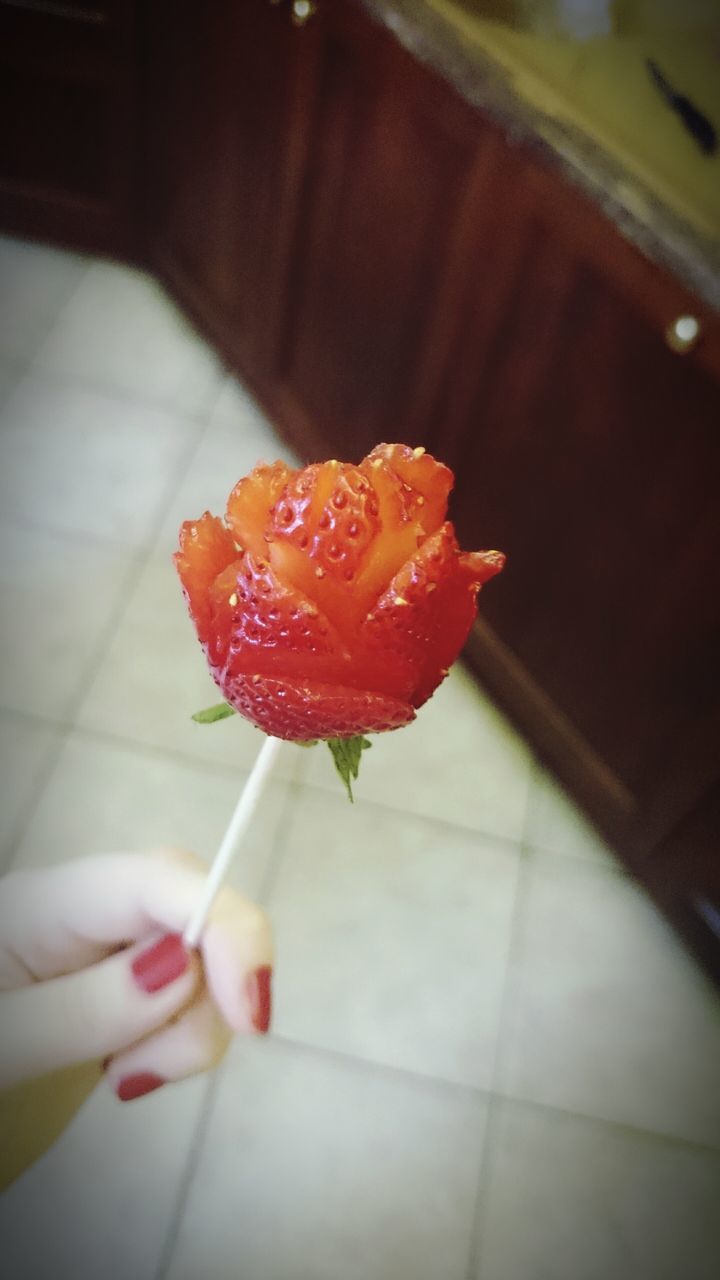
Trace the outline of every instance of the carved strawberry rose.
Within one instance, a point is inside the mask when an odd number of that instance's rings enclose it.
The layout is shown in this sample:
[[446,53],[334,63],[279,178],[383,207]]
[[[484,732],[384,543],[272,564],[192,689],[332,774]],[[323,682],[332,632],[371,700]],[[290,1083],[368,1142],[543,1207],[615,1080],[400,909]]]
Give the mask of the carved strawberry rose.
[[175,561],[195,627],[213,676],[231,706],[270,735],[299,742],[392,730],[408,723],[441,682],[462,647],[475,617],[478,588],[503,568],[504,556],[497,551],[461,552],[446,513],[453,472],[422,450],[397,445],[380,445],[357,466],[333,461],[294,470],[280,462],[258,466],[232,489],[224,521],[207,513],[182,525]]

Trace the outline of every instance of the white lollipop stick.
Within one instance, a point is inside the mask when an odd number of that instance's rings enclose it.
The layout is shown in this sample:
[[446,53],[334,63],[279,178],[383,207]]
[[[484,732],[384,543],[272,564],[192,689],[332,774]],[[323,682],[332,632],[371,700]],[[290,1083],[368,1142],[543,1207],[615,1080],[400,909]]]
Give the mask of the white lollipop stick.
[[209,910],[249,826],[282,742],[278,738],[268,737],[259,752],[250,774],[242,791],[237,805],[209,871],[202,896],[184,932],[183,939],[188,950],[197,946]]

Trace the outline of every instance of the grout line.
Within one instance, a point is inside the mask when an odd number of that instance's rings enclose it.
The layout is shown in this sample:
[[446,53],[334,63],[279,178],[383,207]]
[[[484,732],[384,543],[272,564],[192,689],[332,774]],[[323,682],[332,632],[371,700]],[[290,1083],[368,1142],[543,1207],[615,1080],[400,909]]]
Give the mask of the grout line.
[[521,949],[529,880],[533,864],[532,850],[528,843],[531,786],[528,790],[521,827],[518,868],[504,973],[502,983],[494,1052],[490,1076],[491,1082],[490,1089],[493,1094],[497,1093],[503,1053],[508,1033],[509,1006],[512,998],[513,976]]
[[[61,323],[64,313],[95,266],[124,267],[111,258],[96,254],[76,254],[84,259],[84,270],[63,301],[55,315],[42,332],[31,356],[23,363],[25,372],[36,372],[42,376],[89,388],[121,403],[141,404],[154,409],[162,409],[170,413],[178,413],[177,407],[162,400],[158,400],[101,382],[70,372],[56,371],[43,365],[40,355],[57,325]],[[215,358],[217,370],[217,393],[212,397],[209,388],[205,403],[200,405],[191,413],[180,414],[188,420],[204,422],[219,400],[221,390],[229,369],[194,325],[190,325],[192,336]],[[163,298],[176,318],[181,317],[186,324],[187,318],[155,274],[142,266],[130,267],[132,274],[141,276],[160,288]],[[11,240],[15,237],[3,237]]]
[[497,1125],[496,1116],[499,1103],[497,1088],[503,1047],[506,1041],[509,999],[512,991],[512,976],[520,942],[530,863],[528,839],[534,770],[531,760],[518,843],[519,853],[513,903],[501,990],[494,1049],[490,1073],[490,1100],[488,1106],[487,1124],[480,1158],[470,1243],[465,1280],[481,1280],[482,1237],[487,1214],[488,1195],[494,1164]]
[[298,1051],[318,1057],[324,1060],[356,1068],[395,1082],[403,1082],[413,1087],[428,1088],[437,1092],[455,1096],[461,1093],[470,1097],[480,1098],[489,1101],[491,1097],[490,1091],[481,1086],[459,1081],[454,1081],[445,1077],[422,1072],[416,1069],[361,1056],[345,1050],[298,1039],[284,1033],[272,1031],[272,1041],[293,1052]]
[[209,1123],[224,1072],[227,1068],[228,1055],[225,1061],[214,1069],[207,1082],[207,1088],[199,1112],[186,1162],[165,1238],[163,1242],[153,1280],[164,1280],[172,1263],[180,1229],[207,1137]]
[[[150,758],[164,759],[171,763],[195,769],[206,774],[236,779],[241,783],[249,774],[252,767],[252,761],[247,762],[240,760],[235,764],[192,755],[171,747],[127,737],[114,731],[87,726],[75,722],[70,727],[79,738],[110,747],[116,747],[129,753],[144,755]],[[279,777],[274,780],[281,782],[285,780]]]
[[2,413],[5,407],[10,401],[20,383],[25,376],[27,361],[14,358],[0,351],[0,366],[11,372],[9,382],[5,387],[0,396],[0,413]]
[[485,1130],[483,1139],[471,1228],[465,1280],[481,1280],[482,1273],[483,1233],[488,1211],[488,1194],[491,1185],[497,1139],[498,1115],[498,1101],[492,1094],[489,1099]]
[[[35,361],[39,351],[49,338],[55,325],[70,302],[77,292],[89,269],[87,264],[78,280],[71,286],[67,294],[60,304],[55,316],[39,329],[39,335],[36,339],[32,354],[20,357],[4,352],[0,352],[0,360],[11,367],[15,375],[8,390],[3,397],[0,408],[4,409],[21,384],[36,368]],[[0,236],[0,241],[5,238]]]
[[687,1150],[706,1153],[715,1156],[720,1160],[720,1137],[716,1143],[704,1142],[667,1131],[661,1131],[602,1116],[585,1111],[581,1111],[503,1091],[494,1091],[491,1096],[497,1104],[508,1104],[560,1118],[565,1120],[569,1119],[609,1129],[632,1137],[678,1147]]
[[42,521],[22,513],[11,512],[7,513],[3,512],[1,518],[3,523],[24,532],[37,533],[53,539],[64,539],[69,542],[84,546],[91,543],[92,549],[127,557],[131,560],[143,555],[145,539],[135,543],[122,542],[109,536],[90,530],[83,530]]
[[57,738],[40,769],[30,796],[18,816],[0,868],[0,875],[9,872],[14,866],[22,840],[43,793],[53,773],[70,734],[70,728],[55,725]]
[[605,1128],[637,1138],[654,1141],[708,1154],[720,1158],[720,1142],[715,1145],[668,1132],[663,1132],[593,1114],[498,1091],[488,1087],[450,1080],[441,1076],[427,1074],[415,1069],[359,1056],[351,1052],[297,1039],[282,1033],[273,1032],[271,1038],[273,1042],[292,1052],[298,1051],[359,1069],[395,1081],[402,1081],[411,1086],[431,1089],[455,1096],[462,1094],[482,1100],[498,1111],[508,1104],[543,1113],[563,1120],[570,1119]]
[[[128,541],[95,531],[55,524],[23,513],[2,513],[2,520],[18,528],[48,534],[84,544],[91,543],[102,549],[127,555],[134,558],[154,550],[161,534],[164,522],[209,429],[210,423],[206,414],[195,414],[168,412],[166,416],[191,428],[170,470],[171,480],[164,495],[159,498],[154,511],[150,512],[145,533],[137,541]],[[145,400],[114,396],[108,398],[155,410],[156,406]]]
[[[39,335],[33,349],[33,353],[23,361],[20,362],[24,372],[29,372],[32,368],[39,352],[48,340],[54,329],[79,291],[81,286],[89,274],[93,260],[91,256],[81,255],[74,255],[68,252],[67,257],[80,256],[83,260],[83,268],[75,282],[70,286],[54,315],[39,330]],[[19,241],[25,244],[37,242]]]
[[[195,409],[189,411],[165,399],[157,398],[138,391],[117,386],[89,376],[67,371],[60,371],[43,365],[34,355],[26,363],[25,372],[42,380],[59,383],[68,388],[95,394],[123,406],[129,406],[149,409],[155,412],[161,412],[173,418],[179,418],[203,429],[218,400],[223,380],[221,375],[217,397],[210,404],[210,396],[207,404],[202,404]],[[45,340],[51,335],[47,333]]]
[[[114,730],[84,724],[76,719],[54,718],[41,713],[0,704],[0,714],[19,718],[39,727],[73,732],[80,738],[166,760],[212,775],[241,779],[249,773],[252,762],[239,760],[235,763],[193,754],[168,745],[130,737]],[[400,809],[382,802],[360,798],[363,807],[397,817],[410,818],[429,823],[439,830],[497,844],[508,852],[518,853],[521,860],[535,866],[539,858],[586,869],[593,873],[633,879],[622,866],[608,865],[532,847],[524,850],[517,840],[495,832],[478,830],[446,819]],[[301,773],[292,777],[278,776],[275,781],[286,784],[292,792],[292,805],[288,799],[282,822],[290,816],[292,808],[308,789],[316,795],[326,794],[325,790],[303,781]],[[271,893],[273,883],[263,887]]]
[[202,431],[188,446],[175,468],[174,483],[168,490],[165,500],[160,504],[148,535],[132,560],[132,565],[105,626],[102,630],[92,654],[88,661],[81,686],[75,698],[71,700],[68,712],[70,722],[75,727],[79,711],[87,692],[95,679],[107,654],[110,641],[118,628],[134,594],[144,570],[152,559],[154,546],[158,538],[165,519],[198,451],[205,431]]
[[[252,763],[239,760],[236,764],[218,759],[211,759],[166,745],[126,736],[113,730],[79,723],[76,719],[54,719],[36,712],[22,710],[16,707],[0,705],[0,713],[19,717],[41,726],[52,728],[70,729],[80,737],[130,750],[144,752],[150,756],[164,758],[205,772],[237,777],[248,773]],[[429,823],[440,830],[458,834],[507,847],[508,852],[519,853],[519,842],[511,837],[454,823],[447,819],[397,808],[383,802],[358,797],[358,802],[369,809],[403,818],[410,818]],[[275,781],[287,783],[292,789],[295,803],[307,789],[318,795],[329,794],[325,789],[312,786],[297,775],[293,777],[277,777]],[[568,863],[596,866],[579,859],[572,859],[567,855],[549,855]],[[599,864],[600,873],[605,869]],[[547,851],[541,851],[543,858]]]
[[[397,817],[414,819],[431,823],[441,829],[464,834],[479,840],[498,843],[517,853],[520,845],[518,838],[490,830],[480,829],[433,814],[397,807],[380,800],[367,798],[361,794],[362,778],[355,785],[355,799],[358,810],[368,808]],[[303,790],[311,792],[316,796],[328,795],[341,797],[340,782],[337,791],[298,779],[298,786]]]
[[45,728],[59,730],[65,730],[73,727],[63,719],[56,719],[44,713],[21,709],[5,704],[0,704],[0,715],[25,721],[37,728]]
[[[189,442],[176,468],[175,484],[169,490],[165,502],[160,505],[151,531],[144,545],[128,556],[128,568],[113,607],[83,670],[76,693],[69,701],[62,724],[43,717],[28,715],[27,719],[48,725],[59,730],[55,751],[50,751],[27,806],[16,826],[4,860],[6,871],[14,865],[21,842],[71,732],[78,732],[77,717],[82,703],[106,656],[109,644],[131,599],[143,572],[153,553],[153,548],[178,488],[182,483],[200,446],[204,431],[193,441]],[[14,709],[14,714],[24,714]]]

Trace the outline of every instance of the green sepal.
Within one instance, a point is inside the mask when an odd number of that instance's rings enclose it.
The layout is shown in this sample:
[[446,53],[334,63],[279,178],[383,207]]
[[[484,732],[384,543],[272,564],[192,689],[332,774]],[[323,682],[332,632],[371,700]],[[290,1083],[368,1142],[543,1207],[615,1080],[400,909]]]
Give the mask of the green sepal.
[[349,799],[353,804],[352,781],[357,780],[362,752],[371,748],[372,744],[362,734],[347,738],[330,738],[326,740],[334,761],[335,767],[347,790]]
[[227,718],[237,713],[234,708],[226,702],[223,702],[197,712],[192,715],[192,720],[200,724],[210,724]]

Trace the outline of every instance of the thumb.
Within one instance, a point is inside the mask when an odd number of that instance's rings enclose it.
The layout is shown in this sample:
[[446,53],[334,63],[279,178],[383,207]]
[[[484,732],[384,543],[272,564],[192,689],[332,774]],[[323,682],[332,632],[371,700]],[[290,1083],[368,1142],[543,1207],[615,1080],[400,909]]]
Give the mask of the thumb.
[[179,934],[167,934],[157,939],[129,948],[80,971],[0,994],[0,1087],[49,1071],[119,1052],[160,1027],[189,1004],[201,982],[201,966],[196,954],[187,950]]

